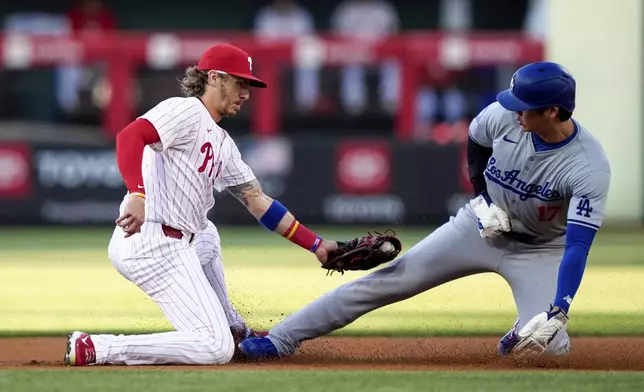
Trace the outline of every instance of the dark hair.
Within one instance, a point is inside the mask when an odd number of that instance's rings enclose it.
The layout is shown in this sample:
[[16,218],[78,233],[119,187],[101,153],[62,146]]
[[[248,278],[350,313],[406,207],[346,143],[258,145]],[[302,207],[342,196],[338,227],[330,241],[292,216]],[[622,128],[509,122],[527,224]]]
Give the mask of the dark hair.
[[205,91],[205,88],[208,82],[208,75],[207,71],[197,69],[197,66],[192,66],[186,69],[184,77],[180,81],[180,89],[183,95],[187,97],[197,97],[202,96]]
[[558,118],[560,122],[564,122],[571,118],[572,114],[573,113],[560,106],[547,106],[549,107],[545,107],[538,109],[537,108],[538,113],[542,114],[547,110],[551,108],[558,107]]

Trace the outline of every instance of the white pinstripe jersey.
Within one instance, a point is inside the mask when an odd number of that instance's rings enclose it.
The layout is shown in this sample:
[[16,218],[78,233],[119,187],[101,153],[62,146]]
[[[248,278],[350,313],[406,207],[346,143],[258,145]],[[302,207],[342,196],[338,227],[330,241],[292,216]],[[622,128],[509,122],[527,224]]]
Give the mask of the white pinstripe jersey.
[[213,189],[220,191],[228,187],[245,183],[255,179],[253,172],[243,161],[236,145],[226,131],[217,125],[201,101],[197,98],[172,97],[162,102],[140,117],[152,122],[159,135],[161,141],[145,147],[142,165],[143,180],[146,193],[145,213],[147,222],[161,223],[186,232],[195,233],[205,228],[208,222],[207,213],[214,205]]
[[492,201],[510,215],[513,231],[534,236],[541,240],[552,240],[565,234],[567,224],[575,224],[597,230],[602,223],[610,180],[610,165],[599,141],[585,128],[575,121],[575,132],[570,138],[545,151],[537,151],[533,135],[522,130],[514,113],[504,109],[499,103],[495,102],[482,111],[472,122],[468,133],[479,145],[494,149],[484,172],[488,192]]

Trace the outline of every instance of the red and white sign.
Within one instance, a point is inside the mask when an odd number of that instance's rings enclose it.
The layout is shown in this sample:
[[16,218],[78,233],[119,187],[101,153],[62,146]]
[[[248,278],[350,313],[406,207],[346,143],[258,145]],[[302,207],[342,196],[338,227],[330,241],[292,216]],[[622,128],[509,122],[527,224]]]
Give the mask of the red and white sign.
[[352,141],[340,143],[336,150],[336,187],[339,192],[357,194],[377,194],[388,192],[391,186],[391,151],[388,143],[383,141]]
[[11,199],[16,199],[28,196],[30,194],[32,184],[31,177],[31,154],[28,146],[21,144],[3,144],[0,148],[0,198]]

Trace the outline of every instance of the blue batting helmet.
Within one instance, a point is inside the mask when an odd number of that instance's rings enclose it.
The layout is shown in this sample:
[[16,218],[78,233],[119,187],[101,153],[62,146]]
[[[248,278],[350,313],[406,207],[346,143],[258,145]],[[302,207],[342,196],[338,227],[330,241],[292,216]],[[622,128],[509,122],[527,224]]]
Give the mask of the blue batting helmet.
[[552,62],[536,62],[521,67],[512,76],[510,88],[501,92],[497,96],[498,102],[507,110],[516,112],[537,109],[550,106],[559,106],[570,112],[574,112],[575,104],[576,81],[568,71],[559,64]]

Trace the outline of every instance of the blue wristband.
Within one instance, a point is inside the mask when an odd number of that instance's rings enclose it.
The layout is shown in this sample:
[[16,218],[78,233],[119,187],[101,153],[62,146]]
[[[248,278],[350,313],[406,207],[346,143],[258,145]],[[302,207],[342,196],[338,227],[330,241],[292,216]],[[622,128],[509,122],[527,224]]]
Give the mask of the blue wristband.
[[259,221],[267,230],[271,231],[275,231],[282,219],[287,213],[288,211],[286,207],[282,205],[279,201],[273,200],[270,206],[264,214]]
[[318,236],[315,241],[311,249],[310,250],[313,254],[318,249],[322,242],[322,238],[319,236]]

